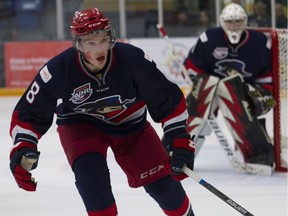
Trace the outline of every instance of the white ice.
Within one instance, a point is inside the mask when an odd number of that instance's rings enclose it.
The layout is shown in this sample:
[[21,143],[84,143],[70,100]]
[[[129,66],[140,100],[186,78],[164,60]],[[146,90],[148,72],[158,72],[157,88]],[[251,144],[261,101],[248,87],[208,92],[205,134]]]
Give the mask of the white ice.
[[[27,192],[18,188],[10,171],[9,166],[9,153],[12,143],[9,133],[10,119],[13,109],[19,98],[17,97],[0,97],[0,137],[1,141],[0,156],[0,216],[82,216],[86,215],[84,206],[74,184],[74,177],[65,156],[58,138],[55,123],[39,142],[39,149],[41,153],[39,164],[33,175],[38,181],[37,192]],[[211,184],[240,205],[256,216],[287,216],[287,173],[276,172],[269,176],[260,176],[236,173],[231,167],[223,150],[215,138],[212,136],[208,138],[196,159],[194,171],[198,173],[204,180]],[[120,216],[159,216],[163,214],[159,207],[145,192],[142,188],[135,189],[129,188],[124,174],[116,163],[111,152],[108,153],[108,161],[110,169],[113,188]],[[194,211],[197,216],[236,216],[241,214],[220,199],[212,193],[191,179],[187,179],[183,181],[184,187],[193,205]],[[161,126],[154,124],[160,137],[162,135]]]

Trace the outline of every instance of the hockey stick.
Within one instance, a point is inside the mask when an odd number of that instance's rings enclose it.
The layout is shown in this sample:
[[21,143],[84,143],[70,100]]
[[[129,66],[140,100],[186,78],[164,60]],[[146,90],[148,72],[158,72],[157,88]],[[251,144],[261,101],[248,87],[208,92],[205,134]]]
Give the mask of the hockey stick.
[[183,171],[184,173],[190,177],[195,181],[201,185],[214,194],[221,199],[226,203],[243,215],[248,216],[254,216],[250,212],[234,201],[223,193],[207,182],[203,179],[197,174],[193,171],[188,168],[189,167],[184,166]]
[[[210,112],[204,119],[208,121],[208,123],[216,136],[223,149],[227,154],[228,159],[230,163],[235,170],[239,172],[243,172],[252,174],[267,175],[271,175],[273,170],[269,167],[264,165],[259,165],[243,163],[240,162],[234,152],[231,148],[229,144],[227,139],[219,126],[215,117],[211,111]],[[169,38],[169,37],[162,24],[158,24],[157,27],[159,31],[168,44],[170,51],[171,51],[174,58],[181,69],[181,73],[187,84],[191,86],[193,85],[191,80],[185,67],[181,62],[176,54],[176,52]],[[201,147],[203,145],[200,145],[200,149]]]
[[190,87],[192,86],[192,82],[186,70],[186,69],[176,54],[176,52],[173,45],[172,44],[163,26],[164,25],[158,24],[157,27],[159,31],[163,37],[167,42],[170,50],[172,53],[174,58],[176,59],[178,66],[180,66],[181,70],[181,74],[186,82]]

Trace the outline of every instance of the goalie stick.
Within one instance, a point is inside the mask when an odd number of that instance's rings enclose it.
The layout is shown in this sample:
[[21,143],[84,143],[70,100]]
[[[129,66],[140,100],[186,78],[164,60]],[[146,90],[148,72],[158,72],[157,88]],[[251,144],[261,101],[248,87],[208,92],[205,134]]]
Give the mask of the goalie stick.
[[[219,126],[215,117],[211,112],[211,110],[207,116],[203,118],[206,120],[216,136],[219,142],[223,149],[227,154],[228,159],[233,168],[238,172],[253,174],[261,175],[265,175],[267,176],[272,174],[272,168],[264,165],[255,164],[247,163],[241,163],[230,146],[224,134]],[[191,88],[193,84],[184,65],[181,62],[177,55],[173,45],[169,38],[169,37],[162,24],[157,24],[157,28],[164,39],[165,39],[168,44],[169,48],[172,53],[173,57],[174,58],[181,69],[181,73],[187,84],[188,84]],[[196,134],[195,140],[197,140],[198,136]],[[203,145],[200,145],[200,149],[201,147]]]
[[248,216],[254,216],[250,212],[234,201],[223,193],[207,182],[198,175],[193,171],[188,168],[189,167],[184,166],[183,171],[186,175],[190,177],[195,181],[217,196],[218,198],[222,199],[225,203],[229,205],[243,215]]

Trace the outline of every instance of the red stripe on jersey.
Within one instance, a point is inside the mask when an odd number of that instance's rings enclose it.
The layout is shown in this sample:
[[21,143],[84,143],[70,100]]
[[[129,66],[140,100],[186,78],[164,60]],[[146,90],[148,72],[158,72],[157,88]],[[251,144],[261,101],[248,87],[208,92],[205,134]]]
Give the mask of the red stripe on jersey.
[[36,145],[29,142],[21,142],[18,144],[13,146],[13,147],[10,153],[10,159],[14,153],[18,150],[25,148],[33,149],[37,151],[37,147]]
[[271,84],[262,84],[261,87],[267,90],[272,93],[273,93],[273,85]]
[[256,80],[255,79],[255,83],[259,85],[263,88],[271,92],[272,94],[273,92],[272,76],[272,74],[273,73],[269,72],[258,76]]
[[187,70],[190,69],[192,69],[194,72],[202,74],[205,74],[205,71],[199,68],[195,65],[194,65],[190,59],[187,59],[185,63],[185,66]]
[[178,117],[176,116],[180,116],[184,111],[185,113],[186,107],[186,102],[184,96],[182,96],[182,98],[180,102],[174,111],[168,116],[160,121],[162,125],[162,127],[165,123],[166,122],[172,119]]
[[23,122],[19,120],[19,114],[18,116],[19,112],[18,111],[14,111],[12,115],[12,117],[10,129],[10,135],[12,138],[12,132],[15,127],[15,126],[19,126],[23,128],[31,131],[37,135],[37,139],[40,139],[42,136],[42,134],[41,134],[34,129],[31,124],[27,123],[28,122]]
[[260,82],[258,83],[271,83],[272,81],[272,72],[268,71],[270,72],[265,72],[265,74],[262,74],[258,75],[255,81],[256,83]]
[[[119,116],[113,120],[113,122],[118,123],[122,121],[124,119],[132,115],[145,106],[145,103],[142,101],[128,108]],[[133,117],[136,118],[140,116],[138,116]]]

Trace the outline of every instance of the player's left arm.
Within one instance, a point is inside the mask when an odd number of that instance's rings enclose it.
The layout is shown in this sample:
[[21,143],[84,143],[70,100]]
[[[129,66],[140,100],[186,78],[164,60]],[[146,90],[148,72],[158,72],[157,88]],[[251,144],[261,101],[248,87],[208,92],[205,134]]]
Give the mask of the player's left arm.
[[158,123],[161,123],[163,129],[165,133],[169,131],[175,136],[180,135],[186,133],[186,123],[188,116],[185,99],[183,94],[181,90],[178,86],[167,79],[164,75],[157,67],[157,66],[151,59],[147,58],[140,61],[141,69],[139,66],[139,71],[135,77],[137,85],[136,86],[136,90],[138,94],[145,103],[150,114],[153,120]]
[[205,31],[199,37],[195,45],[193,45],[189,52],[184,60],[183,64],[185,67],[191,79],[193,80],[196,75],[199,74],[207,74],[207,71],[209,71],[208,65],[206,61],[207,57],[206,57],[208,52],[209,54],[210,50],[208,48],[208,37]]
[[275,105],[275,101],[273,95],[273,85],[272,72],[273,74],[272,67],[272,58],[271,43],[269,39],[268,41],[265,35],[264,37],[262,47],[261,46],[262,50],[259,54],[260,56],[260,67],[259,72],[254,82],[255,83],[247,84],[248,94],[249,95],[253,105],[254,105],[254,111],[256,116],[259,116],[264,114],[271,110]]
[[[175,179],[180,181],[184,179],[188,176],[182,172],[184,165],[193,170],[194,166],[194,162],[195,144],[194,139],[190,137],[190,135],[187,131],[187,124],[188,113],[186,107],[186,102],[183,94],[180,89],[178,90],[175,89],[178,93],[179,91],[180,99],[177,104],[175,100],[175,105],[174,109],[171,107],[167,107],[167,110],[172,110],[172,112],[166,115],[162,118],[160,120],[164,133],[162,140],[163,144],[165,147],[170,157],[169,162],[169,166],[171,170],[172,176]],[[169,94],[173,96],[173,93]]]
[[176,84],[169,81],[156,66],[156,65],[153,61],[145,63],[146,69],[143,73],[145,75],[138,79],[138,90],[139,94],[146,104],[149,112],[153,120],[158,123],[161,123],[164,133],[164,137],[162,140],[163,144],[170,156],[170,165],[172,175],[176,180],[181,180],[187,177],[182,171],[184,164],[192,170],[194,166],[194,158],[195,146],[194,142],[187,131],[187,124],[188,113],[186,107],[186,102],[183,94],[179,87]]

